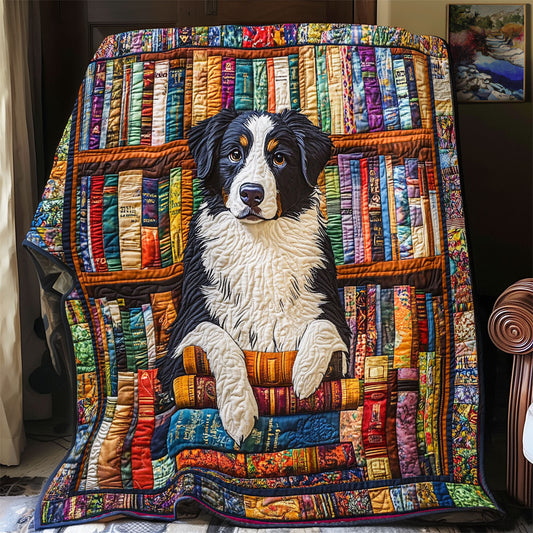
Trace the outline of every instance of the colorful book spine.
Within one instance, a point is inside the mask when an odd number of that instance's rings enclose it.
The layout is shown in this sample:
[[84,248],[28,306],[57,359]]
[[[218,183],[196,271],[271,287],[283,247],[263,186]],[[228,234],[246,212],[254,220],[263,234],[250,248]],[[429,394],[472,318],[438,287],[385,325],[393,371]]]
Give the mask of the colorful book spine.
[[231,108],[235,106],[235,82],[236,62],[235,58],[229,57],[224,57],[222,61],[222,108],[225,109]]
[[418,160],[413,158],[405,158],[405,171],[407,191],[409,206],[411,229],[413,252],[413,257],[425,257],[425,240],[422,210],[419,175]]
[[128,145],[141,145],[142,120],[143,100],[144,72],[144,62],[135,62],[132,66],[132,77],[130,97],[130,101],[127,138]]
[[340,49],[342,68],[343,82],[342,88],[343,92],[344,125],[344,131],[349,134],[356,133],[354,114],[354,99],[352,91],[353,82],[352,79],[352,49],[348,46],[341,46]]
[[348,377],[355,377],[355,354],[357,338],[357,317],[356,294],[356,287],[352,286],[346,286],[344,289],[344,298],[340,301],[344,301],[345,315],[346,321],[351,333],[348,362],[348,371],[347,373]]
[[365,362],[365,396],[363,409],[362,436],[364,451],[366,459],[367,474],[369,480],[390,479],[391,475],[390,463],[388,455],[386,434],[387,410],[387,396],[388,364],[387,358],[382,356],[368,357]]
[[380,190],[381,210],[383,229],[383,236],[384,258],[385,261],[392,261],[393,258],[392,253],[392,242],[388,193],[387,182],[387,160],[386,156],[379,156],[379,184]]
[[184,126],[185,104],[185,96],[186,70],[186,60],[182,58],[178,60],[176,86],[175,90],[177,99],[176,104],[176,139],[184,139]]
[[103,110],[106,72],[106,61],[101,61],[96,64],[96,68],[94,76],[94,82],[92,100],[92,111],[89,136],[89,149],[98,149],[100,144],[101,124]]
[[221,80],[222,60],[221,56],[216,55],[207,57],[207,67],[208,71],[207,76],[207,116],[210,117],[219,112],[222,108],[222,95]]
[[156,345],[155,332],[155,328],[153,318],[152,309],[150,304],[142,304],[143,317],[144,321],[146,340],[147,344],[148,358],[148,368],[152,369],[156,368],[157,350]]
[[352,87],[354,116],[356,131],[358,133],[369,132],[369,123],[368,112],[366,103],[364,82],[361,67],[361,61],[358,50],[355,46],[352,50]]
[[378,336],[376,320],[378,311],[377,307],[376,290],[376,285],[372,284],[368,284],[366,288],[367,292],[366,311],[366,357],[371,357],[377,355],[377,338]]
[[344,264],[354,263],[355,259],[354,252],[354,227],[352,201],[352,186],[349,162],[346,158],[339,155],[338,162],[339,174],[340,196],[341,219],[342,227],[343,244]]
[[240,111],[249,110],[253,109],[254,80],[253,73],[253,60],[237,58],[235,64],[235,88],[234,92],[235,96],[235,110]]
[[179,452],[175,459],[179,470],[187,468],[207,468],[221,472],[229,476],[241,478],[276,478],[290,476],[307,475],[322,472],[354,467],[356,462],[355,455],[351,443],[341,443],[328,445],[284,450],[279,452],[251,454],[239,453],[227,453],[200,449],[186,450]]
[[352,192],[352,207],[353,217],[354,239],[354,262],[357,264],[364,263],[365,259],[363,226],[362,211],[362,192],[361,173],[360,160],[349,158]]
[[91,110],[92,98],[94,83],[94,76],[96,68],[96,64],[93,62],[89,64],[84,80],[83,91],[82,127],[81,128],[79,146],[80,151],[89,149],[91,124]]
[[122,329],[125,358],[125,369],[129,372],[134,372],[137,370],[135,356],[131,327],[131,319],[130,310],[126,308],[123,300],[119,303],[120,315],[120,321]]
[[313,124],[318,125],[320,124],[319,120],[317,102],[317,83],[315,59],[315,47],[301,47],[299,50],[299,69],[300,77],[299,81],[301,112],[307,116]]
[[119,138],[119,146],[124,146],[127,144],[128,134],[127,136],[130,104],[131,82],[131,77],[132,63],[134,62],[134,58],[128,58],[124,60],[123,69],[123,77],[121,103]]
[[374,48],[368,47],[359,47],[359,54],[361,61],[361,73],[365,91],[364,90],[368,115],[369,131],[384,131],[384,126],[383,115],[379,83],[377,78],[376,63]]
[[394,314],[395,334],[394,357],[394,368],[406,368],[410,367],[411,362],[413,335],[411,295],[413,288],[407,285],[403,286],[394,286]]
[[290,81],[289,60],[288,56],[281,56],[273,58],[275,81],[275,102],[276,112],[278,113],[285,109],[291,109]]
[[168,87],[169,65],[168,61],[163,60],[155,62],[153,100],[152,137],[152,145],[160,145],[165,143],[165,139],[166,129],[165,125]]
[[114,61],[113,64],[113,80],[110,111],[109,114],[109,122],[106,143],[106,148],[110,148],[118,146],[119,142],[119,134],[121,119],[121,102],[123,79],[123,61]]
[[379,157],[371,157],[367,159],[368,173],[368,205],[371,247],[371,257],[372,261],[376,262],[385,261],[384,239],[381,196]]
[[169,191],[170,183],[169,178],[161,178],[158,183],[158,231],[161,262],[161,266],[164,268],[172,264],[172,249],[170,228],[169,207]]
[[161,268],[161,262],[158,229],[158,180],[154,178],[143,177],[142,204],[142,219],[141,236],[142,258],[142,268]]
[[148,146],[152,145],[152,128],[153,110],[154,94],[155,72],[155,63],[152,61],[144,62],[143,85],[143,95],[141,117],[141,145]]
[[407,130],[413,127],[412,123],[411,110],[409,100],[409,93],[403,56],[393,56],[393,66],[394,78],[397,96],[399,110],[401,129]]
[[149,490],[153,488],[154,480],[150,450],[150,446],[155,427],[155,408],[154,404],[155,390],[155,383],[157,370],[139,370],[138,377],[138,415],[137,424],[131,447],[132,477],[134,489]]
[[392,163],[392,159],[390,156],[386,156],[385,160],[387,183],[387,195],[389,210],[390,231],[391,243],[392,260],[399,260],[399,244],[396,217],[396,203],[394,185],[394,172]]
[[121,262],[123,270],[141,269],[142,264],[141,255],[142,251],[141,242],[142,198],[142,170],[119,172],[118,185],[119,231],[119,235]]
[[107,61],[106,64],[105,81],[104,100],[102,114],[101,129],[99,145],[99,149],[105,149],[106,147],[110,116],[112,99],[114,68],[114,61]]
[[299,68],[298,70],[299,59],[297,54],[289,54],[289,81],[290,101],[290,105],[291,109],[296,110],[300,109],[299,77]]
[[[189,448],[207,448],[225,452],[239,451],[246,453],[270,453],[280,451],[284,449],[306,447],[339,443],[339,412],[332,412],[316,414],[303,414],[278,417],[259,417],[255,424],[254,430],[251,435],[244,440],[240,446],[227,434],[223,428],[218,411],[213,409],[194,410],[190,409],[180,409],[172,416],[167,441],[168,450],[170,455],[175,456],[180,452]],[[320,431],[315,430],[320,427]]]
[[395,166],[393,169],[394,189],[396,212],[397,235],[398,235],[400,259],[408,259],[413,258],[412,245],[411,225],[409,207],[409,203],[405,173],[405,168],[402,166]]
[[184,109],[183,113],[184,127],[184,131],[188,131],[190,129],[192,122],[192,101],[193,93],[192,95],[193,81],[193,66],[194,62],[193,57],[189,55],[186,60],[185,88],[184,91]]
[[424,240],[425,246],[424,255],[428,257],[433,255],[434,251],[433,231],[429,198],[428,184],[427,179],[425,162],[418,161],[418,172],[420,188],[421,205],[422,221],[424,229]]
[[326,61],[326,46],[319,46],[315,48],[316,53],[315,57],[316,63],[316,76],[317,86],[316,84],[318,107],[319,123],[321,128],[324,132],[331,133],[331,117],[329,91],[327,66]]
[[175,59],[170,61],[169,65],[168,88],[165,127],[165,134],[166,142],[170,142],[179,138],[177,129],[178,99],[178,81],[180,70],[178,65],[180,60]]
[[398,398],[396,422],[398,449],[403,451],[399,455],[400,467],[402,478],[416,477],[422,474],[418,458],[418,452],[416,436],[416,420],[418,400],[418,370],[415,368],[400,368],[398,371]]
[[259,111],[267,111],[268,105],[268,88],[267,69],[266,58],[253,58],[253,72],[254,88],[253,97],[254,99],[253,104],[253,108]]
[[387,48],[375,47],[377,78],[379,82],[383,112],[384,126],[386,130],[395,130],[400,129],[400,119],[394,79],[391,50]]
[[368,159],[362,158],[360,162],[361,192],[361,210],[362,228],[364,248],[364,262],[369,263],[372,261],[372,239],[370,229],[369,197],[369,176]]
[[193,59],[192,110],[192,126],[207,118],[208,67],[207,50],[203,49],[198,49],[193,51]]
[[276,113],[276,101],[275,94],[276,96],[275,77],[274,62],[274,58],[268,57],[266,61],[267,67],[267,81],[268,85],[267,102],[267,111],[270,113]]
[[[275,353],[265,352],[244,351],[245,359],[249,381],[252,386],[272,387],[283,386],[290,386],[292,382],[292,370],[297,351],[273,352]],[[189,375],[210,376],[211,372],[206,354],[199,346],[189,346],[183,350],[183,365],[185,373]],[[343,355],[339,352],[335,352],[332,357],[323,380],[337,380],[343,378]]]
[[331,134],[345,134],[344,116],[343,93],[342,64],[340,52],[340,47],[327,47],[326,52],[327,80],[328,79],[331,120]]
[[325,170],[325,183],[327,211],[327,226],[326,230],[332,245],[336,265],[343,264],[344,260],[343,241],[343,234],[341,214],[341,195],[339,181],[339,174],[337,166],[328,166]]
[[127,361],[123,330],[122,325],[122,318],[119,305],[117,301],[108,301],[107,306],[111,315],[112,324],[115,343],[115,350],[117,370],[120,372],[127,370]]
[[419,100],[415,68],[413,58],[413,56],[409,54],[405,54],[404,59],[407,86],[408,88],[410,110],[411,112],[411,119],[413,128],[421,128],[422,126],[421,114],[419,104]]
[[382,354],[388,357],[390,361],[389,365],[391,368],[394,354],[395,334],[394,309],[394,290],[391,288],[384,288],[382,287],[380,291],[381,307],[380,305],[381,320]]
[[169,291],[160,293],[152,293],[150,297],[150,303],[154,328],[154,333],[156,349],[156,360],[166,355],[167,351],[168,342],[170,334],[170,329],[177,316],[177,301],[172,292]]
[[89,244],[89,231],[88,208],[90,189],[90,176],[82,176],[80,180],[80,187],[78,199],[78,212],[79,228],[78,232],[79,238],[79,248],[84,271],[92,273],[93,269],[90,254],[91,254]]
[[[253,387],[253,392],[256,399],[260,416],[276,416],[303,413],[312,413],[332,411],[357,409],[362,401],[361,386],[360,380],[350,379],[324,381],[312,395],[305,399],[300,399],[296,397],[292,386],[278,387]],[[187,408],[201,409],[217,407],[216,396],[216,385],[214,377],[206,376],[184,375],[175,379],[173,385],[175,402],[178,409]]]
[[171,170],[170,176],[169,195],[169,214],[170,232],[172,256],[173,264],[182,261],[184,247],[182,227],[182,172],[180,166]]
[[441,255],[441,233],[438,196],[435,172],[431,162],[426,162],[426,172],[428,184],[430,208],[433,232],[434,250],[435,255]]
[[91,251],[96,272],[106,272],[108,269],[105,257],[103,235],[103,205],[104,183],[104,176],[91,176],[90,210],[90,221],[91,247]]

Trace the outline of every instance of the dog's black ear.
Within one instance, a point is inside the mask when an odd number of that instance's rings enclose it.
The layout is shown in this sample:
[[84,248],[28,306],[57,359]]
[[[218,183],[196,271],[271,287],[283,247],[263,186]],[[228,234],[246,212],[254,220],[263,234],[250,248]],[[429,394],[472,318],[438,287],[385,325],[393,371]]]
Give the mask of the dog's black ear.
[[300,152],[303,175],[307,183],[313,188],[317,185],[318,177],[329,159],[331,155],[332,144],[329,136],[316,126],[304,115],[294,110],[283,110],[280,116],[282,122],[289,127],[296,136]]
[[214,116],[202,121],[190,129],[188,136],[188,143],[190,151],[195,161],[197,169],[197,177],[205,180],[211,174],[221,141],[225,131],[230,122],[235,119],[237,115],[234,109],[224,109]]

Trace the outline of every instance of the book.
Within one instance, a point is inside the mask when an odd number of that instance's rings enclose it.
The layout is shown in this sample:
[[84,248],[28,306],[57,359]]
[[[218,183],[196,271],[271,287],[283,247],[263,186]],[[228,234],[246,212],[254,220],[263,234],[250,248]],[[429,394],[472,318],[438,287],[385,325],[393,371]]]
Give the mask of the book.
[[245,478],[274,478],[303,475],[354,467],[356,462],[352,443],[342,443],[300,448],[295,448],[269,453],[227,453],[216,451],[197,449],[189,449],[179,452],[175,459],[179,470],[187,468],[207,468],[221,472],[232,477]]
[[[292,369],[298,351],[270,352],[244,351],[245,360],[249,381],[252,386],[290,386],[292,382]],[[187,346],[183,352],[183,366],[186,374],[201,376],[210,376],[211,372],[206,354],[199,346]],[[336,380],[343,378],[343,354],[335,351],[323,379],[328,380]]]
[[[312,413],[332,411],[357,409],[361,403],[362,397],[360,379],[342,379],[341,380],[327,381],[322,382],[316,392],[304,399],[297,398],[292,386],[272,387],[262,387],[254,386],[252,389],[257,402],[260,416],[277,416],[301,413]],[[189,408],[200,409],[217,407],[215,378],[210,376],[183,375],[176,378],[173,384],[175,402],[178,409]]]
[[118,174],[106,174],[104,178],[102,227],[103,235],[103,244],[106,263],[109,271],[117,271],[121,270],[119,234],[118,197]]
[[143,177],[142,204],[142,218],[141,235],[142,257],[142,268],[160,268],[161,264],[158,229],[158,179]]
[[226,452],[236,451],[254,453],[268,453],[280,451],[284,449],[333,444],[338,444],[340,440],[340,413],[334,411],[317,414],[303,414],[273,417],[259,417],[250,435],[244,440],[240,446],[227,434],[223,427],[218,410],[210,409],[180,409],[171,418],[167,440],[168,454],[175,456],[181,451],[191,448],[206,448]]
[[152,121],[153,105],[154,87],[155,65],[154,61],[144,62],[143,83],[142,109],[141,112],[141,135],[140,144],[145,145],[151,145],[152,139]]

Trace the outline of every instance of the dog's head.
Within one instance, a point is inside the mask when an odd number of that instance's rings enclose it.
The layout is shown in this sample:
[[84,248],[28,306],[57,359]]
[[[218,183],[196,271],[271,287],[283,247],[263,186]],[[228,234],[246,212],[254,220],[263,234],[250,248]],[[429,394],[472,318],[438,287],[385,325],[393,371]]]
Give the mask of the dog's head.
[[201,179],[210,201],[219,207],[227,209],[237,218],[247,223],[255,223],[283,216],[296,216],[309,206],[319,175],[331,154],[331,142],[328,136],[315,126],[302,114],[289,110],[276,114],[252,111],[239,114],[231,110],[224,110],[213,117],[203,121],[191,129],[188,137],[189,147],[197,166],[197,177]]

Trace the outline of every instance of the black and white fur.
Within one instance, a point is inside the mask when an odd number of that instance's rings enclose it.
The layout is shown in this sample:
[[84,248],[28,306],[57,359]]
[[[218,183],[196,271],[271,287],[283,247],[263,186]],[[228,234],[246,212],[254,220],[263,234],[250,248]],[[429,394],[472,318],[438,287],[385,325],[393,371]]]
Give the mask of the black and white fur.
[[225,110],[193,127],[189,134],[189,146],[197,166],[197,177],[203,181],[205,200],[191,221],[184,258],[183,291],[180,311],[171,335],[168,356],[160,375],[167,388],[175,376],[183,371],[181,357],[184,347],[195,344],[205,349],[216,383],[218,408],[224,429],[239,444],[250,434],[258,414],[257,405],[248,379],[242,350],[263,351],[299,350],[293,369],[293,386],[297,397],[306,398],[317,390],[334,351],[348,352],[349,332],[339,300],[333,255],[319,208],[320,192],[316,185],[319,174],[330,157],[331,141],[303,115],[290,110],[277,114],[250,112],[240,114]]

